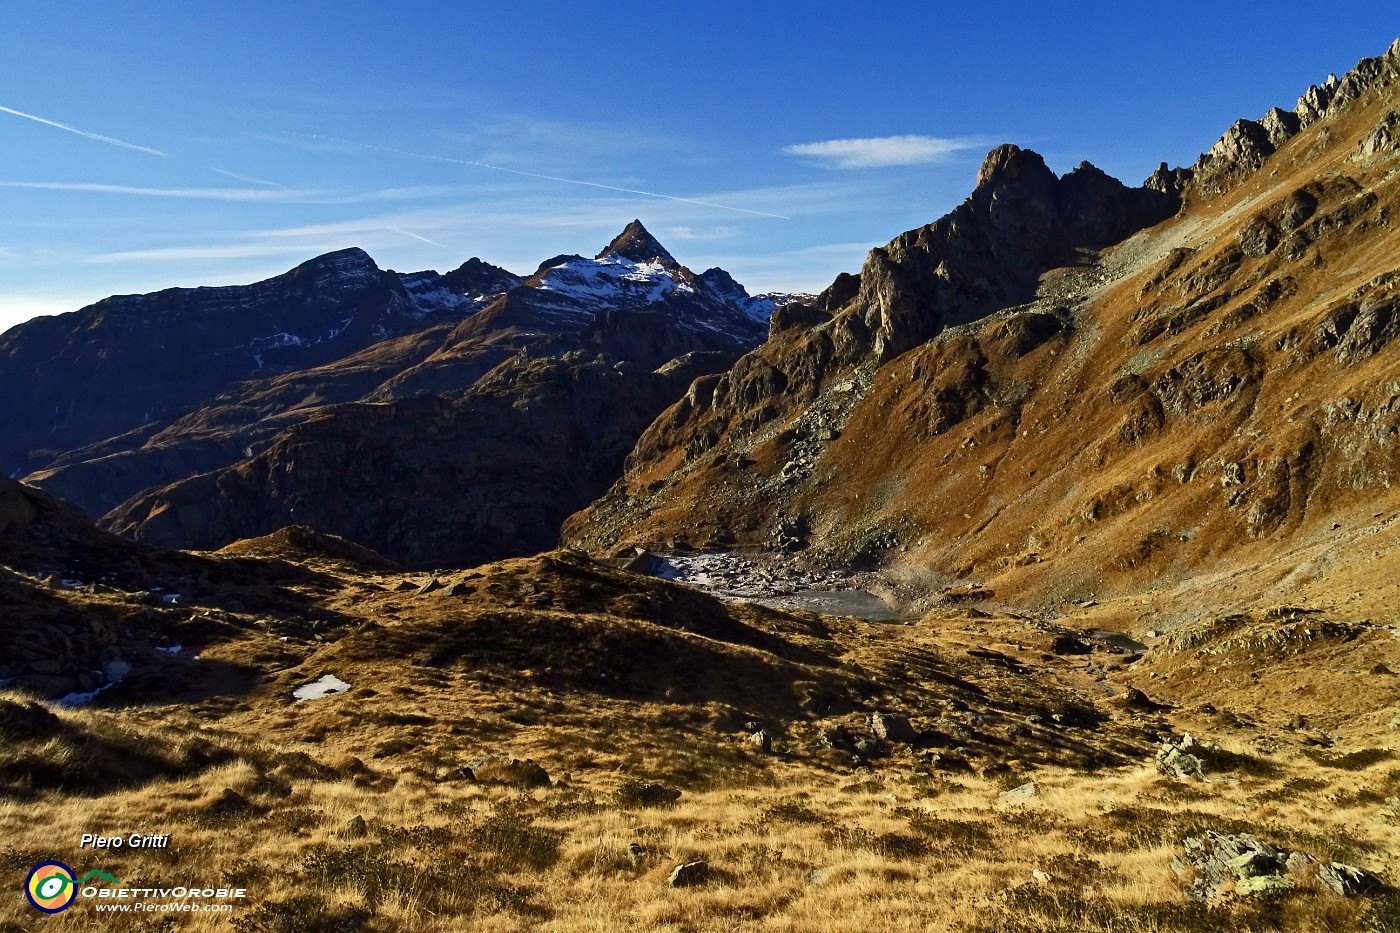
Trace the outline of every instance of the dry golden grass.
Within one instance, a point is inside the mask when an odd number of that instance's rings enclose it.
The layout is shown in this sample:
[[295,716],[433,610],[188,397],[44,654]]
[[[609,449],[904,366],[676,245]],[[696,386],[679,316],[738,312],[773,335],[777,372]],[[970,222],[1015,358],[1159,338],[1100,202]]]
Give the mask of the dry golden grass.
[[[120,708],[57,711],[62,739],[8,731],[0,763],[47,761],[46,779],[15,784],[0,806],[0,882],[15,890],[35,861],[57,857],[82,872],[100,866],[130,885],[179,882],[246,887],[250,896],[229,915],[106,915],[82,904],[43,925],[117,930],[362,931],[688,931],[1375,930],[1400,929],[1400,903],[1391,895],[1354,901],[1310,890],[1269,902],[1235,900],[1209,908],[1189,902],[1170,865],[1183,837],[1209,829],[1237,831],[1400,878],[1400,732],[1358,713],[1369,691],[1329,698],[1351,721],[1295,730],[1247,675],[1318,660],[1339,669],[1333,654],[1357,642],[1356,663],[1400,665],[1400,642],[1383,629],[1353,642],[1306,641],[1284,658],[1218,655],[1216,667],[1182,675],[1193,655],[1160,646],[1135,665],[1107,651],[1060,657],[1046,650],[1065,625],[949,608],[905,627],[716,606],[672,587],[559,554],[478,569],[472,598],[394,591],[400,577],[347,576],[319,605],[351,620],[328,634],[229,624],[205,655],[262,671],[248,691],[179,705],[129,694]],[[1153,770],[1151,736],[1186,730],[1220,745],[1208,781],[1172,781]],[[930,737],[928,749],[881,742],[860,760],[819,742],[837,726],[869,738],[868,710],[903,713]],[[550,787],[520,788],[465,780],[459,769],[485,753],[537,760],[555,781]],[[77,851],[80,833],[171,832],[170,850]],[[294,705],[291,688],[331,672],[353,684],[349,692]],[[696,858],[711,865],[708,883],[678,890],[666,884],[673,867]],[[18,896],[0,903],[0,930],[32,929],[38,918]],[[1159,706],[1128,708],[1105,694],[1139,684]],[[745,720],[760,720],[776,735],[770,755],[746,741]],[[484,643],[472,633],[492,619],[530,635]],[[851,709],[812,709],[800,697],[823,692],[853,701]],[[637,791],[647,781],[681,791],[673,806]],[[584,672],[626,671],[625,684],[588,686]],[[1031,779],[1039,793],[1017,804],[997,795]],[[1191,690],[1212,684],[1216,713],[1199,710]],[[685,674],[686,663],[712,664],[703,678]]]
[[[766,930],[1300,930],[1400,928],[1395,899],[1345,901],[1329,894],[1307,892],[1272,904],[1237,901],[1210,910],[1187,902],[1169,864],[1183,836],[1209,829],[1251,831],[1276,843],[1366,865],[1393,880],[1400,872],[1400,816],[1376,795],[1400,795],[1400,765],[1386,757],[1355,767],[1332,767],[1294,748],[1267,756],[1271,776],[1219,774],[1208,783],[1173,781],[1144,765],[1105,772],[1046,767],[1033,772],[1040,793],[1020,805],[997,801],[1007,781],[964,774],[929,780],[892,765],[869,775],[840,774],[796,760],[766,762],[762,786],[686,790],[672,808],[623,807],[615,796],[624,777],[609,768],[574,772],[568,783],[530,791],[432,778],[427,748],[360,776],[344,751],[323,749],[301,762],[294,742],[248,742],[224,735],[237,746],[237,759],[193,775],[86,798],[57,794],[0,806],[7,884],[41,857],[60,856],[81,871],[98,864],[131,885],[169,880],[246,886],[251,899],[230,917],[181,920],[189,930],[644,930],[651,931]],[[72,844],[83,831],[117,831],[158,826],[173,833],[170,851],[77,854]],[[153,747],[167,741],[156,722],[194,729],[188,713],[172,709],[137,714],[90,711],[63,714],[76,728],[101,731],[138,720]],[[579,740],[568,725],[523,728],[508,744],[508,751],[531,754],[560,774],[550,748]],[[688,890],[666,886],[672,867],[698,857],[714,869],[711,882]],[[671,759],[708,758],[722,739],[665,735]],[[51,923],[140,930],[78,907]],[[0,928],[25,929],[35,918],[13,898],[0,907]],[[231,789],[248,804],[224,813],[214,804]],[[349,834],[345,824],[358,814],[367,822],[364,836]],[[647,850],[639,865],[627,857],[631,842]],[[443,695],[427,704],[444,714],[452,698]],[[351,701],[334,697],[315,702],[322,709]]]

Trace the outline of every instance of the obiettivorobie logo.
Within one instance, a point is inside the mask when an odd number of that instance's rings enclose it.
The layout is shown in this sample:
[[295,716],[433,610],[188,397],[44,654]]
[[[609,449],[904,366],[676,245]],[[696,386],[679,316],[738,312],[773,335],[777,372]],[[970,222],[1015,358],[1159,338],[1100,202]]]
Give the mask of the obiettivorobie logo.
[[232,901],[242,901],[248,896],[244,888],[186,886],[156,887],[129,887],[108,872],[94,868],[80,878],[64,863],[50,860],[37,864],[25,878],[24,891],[26,898],[35,909],[48,914],[60,913],[71,906],[80,898],[94,905],[97,911],[136,912],[162,912],[185,911],[226,912],[233,910]]
[[65,864],[57,861],[46,861],[38,864],[30,872],[25,881],[24,892],[31,905],[41,912],[52,914],[59,913],[70,907],[76,898],[79,886],[95,878],[99,878],[113,884],[122,884],[115,877],[100,869],[93,869],[80,879],[76,879],[73,870]]

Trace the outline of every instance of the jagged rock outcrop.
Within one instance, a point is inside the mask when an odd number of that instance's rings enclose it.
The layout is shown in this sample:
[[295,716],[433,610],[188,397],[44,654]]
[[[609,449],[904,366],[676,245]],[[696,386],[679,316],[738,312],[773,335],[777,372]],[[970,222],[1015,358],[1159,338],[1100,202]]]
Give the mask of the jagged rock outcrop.
[[[1200,158],[1190,171],[1192,191],[1208,197],[1222,193],[1256,171],[1292,137],[1329,115],[1336,115],[1370,92],[1380,91],[1400,77],[1400,40],[1396,40],[1383,56],[1363,59],[1341,79],[1332,74],[1320,85],[1312,85],[1300,98],[1292,112],[1274,107],[1258,121],[1239,120]],[[1148,187],[1157,187],[1150,178]]]
[[861,306],[860,321],[878,360],[888,360],[933,337],[945,327],[974,320],[995,309],[1031,299],[1040,273],[1071,262],[1077,249],[1099,249],[1172,214],[1177,204],[1167,192],[1128,188],[1086,162],[1060,180],[1046,166],[1040,155],[1006,144],[988,154],[978,174],[977,186],[971,197],[948,216],[871,251],[862,268],[856,302]]

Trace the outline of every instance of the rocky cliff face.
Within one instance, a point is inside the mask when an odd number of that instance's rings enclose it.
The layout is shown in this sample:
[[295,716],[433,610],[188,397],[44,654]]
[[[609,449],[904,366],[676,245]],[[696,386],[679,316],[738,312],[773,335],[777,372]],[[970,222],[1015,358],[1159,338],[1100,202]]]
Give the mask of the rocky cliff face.
[[698,376],[725,369],[765,333],[768,302],[752,299],[722,269],[695,274],[679,264],[635,221],[593,261],[574,256],[555,257],[455,327],[439,327],[378,344],[335,363],[235,389],[132,448],[115,441],[76,452],[36,480],[82,497],[125,492],[130,499],[107,515],[108,526],[137,539],[180,547],[212,548],[296,522],[339,533],[413,566],[459,564],[536,552],[554,546],[562,519],[603,492],[620,472],[622,460],[642,430]]
[[725,374],[698,382],[644,434],[620,483],[566,526],[567,539],[601,551],[632,543],[806,547],[832,561],[912,566],[981,577],[1030,595],[1070,598],[1232,561],[1281,559],[1310,535],[1353,534],[1360,512],[1387,514],[1399,476],[1400,376],[1393,339],[1400,330],[1394,211],[1400,206],[1394,132],[1400,59],[1399,44],[1341,79],[1308,91],[1292,119],[1282,111],[1252,125],[1238,124],[1190,170],[1159,169],[1145,189],[1127,189],[1087,166],[1057,180],[1032,153],[1004,146],[989,154],[970,199],[948,216],[872,252],[859,276],[841,276],[813,305],[774,314],[769,340]]

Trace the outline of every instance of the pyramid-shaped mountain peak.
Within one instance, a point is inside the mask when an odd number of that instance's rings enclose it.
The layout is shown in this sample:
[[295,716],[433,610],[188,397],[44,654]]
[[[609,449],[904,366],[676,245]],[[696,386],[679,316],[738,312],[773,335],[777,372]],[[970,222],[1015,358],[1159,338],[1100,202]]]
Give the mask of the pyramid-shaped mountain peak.
[[596,258],[601,259],[616,256],[640,263],[658,261],[665,265],[678,265],[677,261],[652,235],[639,220],[634,219],[624,229]]

